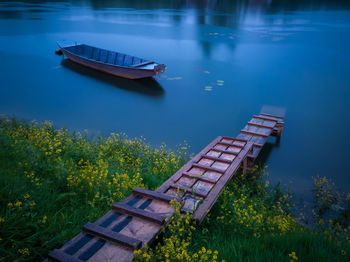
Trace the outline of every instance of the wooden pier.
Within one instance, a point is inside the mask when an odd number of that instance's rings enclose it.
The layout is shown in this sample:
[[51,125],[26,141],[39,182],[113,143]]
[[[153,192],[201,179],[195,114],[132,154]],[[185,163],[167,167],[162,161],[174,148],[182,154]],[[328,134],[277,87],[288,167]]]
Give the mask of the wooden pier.
[[215,139],[172,176],[155,191],[135,187],[132,194],[121,202],[113,205],[111,210],[102,217],[93,223],[88,223],[82,227],[82,232],[60,248],[49,253],[48,261],[74,262],[83,261],[110,261],[115,262],[133,260],[133,250],[141,248],[146,244],[150,244],[161,231],[169,222],[174,210],[170,204],[170,200],[176,200],[182,204],[181,212],[191,212],[194,220],[200,223],[217,200],[220,194],[237,170],[241,167],[244,173],[252,168],[254,162],[270,135],[280,138],[284,125],[282,117],[265,114],[260,114],[253,117],[241,131],[239,135],[235,138],[219,136]]

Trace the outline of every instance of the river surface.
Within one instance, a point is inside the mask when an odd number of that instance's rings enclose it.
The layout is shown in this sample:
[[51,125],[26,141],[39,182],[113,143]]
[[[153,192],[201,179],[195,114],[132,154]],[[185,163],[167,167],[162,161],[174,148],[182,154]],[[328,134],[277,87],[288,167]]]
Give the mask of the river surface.
[[[259,162],[266,164],[272,181],[290,185],[297,194],[303,194],[311,189],[312,177],[318,175],[330,177],[343,190],[350,191],[350,173],[347,165],[350,155],[350,1],[273,0],[235,1],[216,0],[181,1],[125,0],[119,1],[51,1],[0,2],[0,113],[30,120],[52,120],[56,126],[81,131],[87,129],[92,136],[100,132],[104,137],[113,132],[125,132],[131,137],[145,137],[155,147],[164,142],[171,148],[186,141],[191,145],[191,152],[197,152],[218,135],[236,136],[250,118],[262,111],[284,114],[286,125],[280,142],[277,146],[273,138],[264,150]],[[166,72],[153,80],[135,81],[117,78],[82,67],[55,55],[56,40],[68,39],[157,61],[167,65]]]

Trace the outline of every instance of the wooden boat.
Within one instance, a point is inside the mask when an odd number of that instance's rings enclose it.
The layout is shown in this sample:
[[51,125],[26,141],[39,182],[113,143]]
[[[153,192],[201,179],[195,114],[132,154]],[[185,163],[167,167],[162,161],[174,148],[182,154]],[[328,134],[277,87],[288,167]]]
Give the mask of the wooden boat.
[[69,59],[75,62],[94,69],[117,76],[118,76],[130,79],[136,79],[150,77],[163,73],[165,70],[165,65],[156,63],[156,62],[147,60],[137,57],[120,53],[99,48],[83,44],[79,44],[72,42],[57,42],[59,49],[56,50],[56,54],[60,55],[64,55]]

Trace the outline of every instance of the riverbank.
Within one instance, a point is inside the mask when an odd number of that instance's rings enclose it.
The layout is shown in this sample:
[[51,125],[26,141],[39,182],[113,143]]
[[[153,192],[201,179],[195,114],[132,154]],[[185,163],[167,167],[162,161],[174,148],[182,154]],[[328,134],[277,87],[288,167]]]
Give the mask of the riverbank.
[[[123,199],[130,194],[134,186],[154,189],[161,184],[184,164],[189,157],[187,153],[188,146],[180,146],[177,151],[171,151],[164,145],[157,149],[153,148],[143,139],[130,139],[124,134],[111,134],[108,138],[98,137],[93,140],[87,138],[87,132],[82,134],[71,133],[64,129],[55,129],[49,121],[42,124],[19,122],[14,119],[0,119],[0,183],[1,189],[0,227],[0,248],[2,261],[18,260],[23,261],[43,260],[48,252],[58,247],[81,231],[81,227],[87,222],[93,222],[109,210],[112,203]],[[188,260],[199,261],[211,260],[240,261],[288,261],[292,260],[313,261],[343,261],[349,259],[350,248],[347,229],[349,207],[342,205],[343,210],[339,211],[327,222],[321,221],[338,202],[324,180],[315,179],[315,196],[320,193],[319,202],[315,209],[315,222],[310,229],[299,224],[293,211],[292,195],[278,186],[270,186],[256,173],[249,176],[237,175],[223,193],[203,224],[199,226],[191,224],[188,216],[177,217],[166,232],[160,241],[137,256],[139,260],[164,261]]]

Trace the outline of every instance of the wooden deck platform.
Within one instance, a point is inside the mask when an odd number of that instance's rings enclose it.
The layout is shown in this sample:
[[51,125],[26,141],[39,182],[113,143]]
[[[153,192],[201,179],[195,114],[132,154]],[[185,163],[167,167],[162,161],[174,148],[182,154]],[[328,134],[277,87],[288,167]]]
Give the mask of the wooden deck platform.
[[251,166],[270,135],[280,137],[284,125],[283,118],[265,114],[261,114],[252,118],[236,138],[219,136],[194,157],[164,183],[155,191],[138,188],[134,189],[133,194],[119,203],[115,203],[110,211],[93,223],[88,223],[82,227],[82,232],[60,248],[49,253],[47,261],[97,261],[129,261],[133,259],[133,250],[141,248],[146,244],[150,244],[160,232],[162,228],[167,226],[174,211],[169,202],[174,199],[182,204],[181,212],[191,212],[194,220],[200,223],[214,204],[222,191],[237,170],[242,167],[244,173]]

